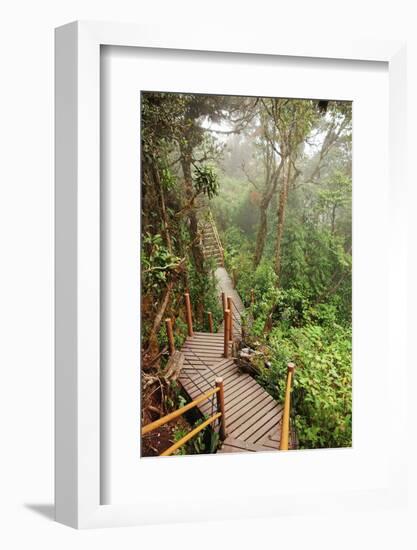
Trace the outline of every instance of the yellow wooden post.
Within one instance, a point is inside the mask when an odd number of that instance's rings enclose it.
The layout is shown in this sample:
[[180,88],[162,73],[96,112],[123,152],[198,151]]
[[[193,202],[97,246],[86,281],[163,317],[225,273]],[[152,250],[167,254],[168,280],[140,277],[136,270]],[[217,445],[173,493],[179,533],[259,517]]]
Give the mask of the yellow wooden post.
[[182,415],[189,410],[195,407],[200,403],[207,400],[213,395],[219,391],[216,387],[207,392],[202,394],[197,398],[190,403],[173,412],[166,415],[151,423],[144,426],[141,431],[142,436],[168,423]]
[[233,307],[231,296],[227,297],[227,309],[230,311],[229,318],[228,335],[229,341],[233,341],[233,311],[232,307]]
[[295,368],[295,365],[292,363],[288,363],[287,368],[287,377],[285,397],[282,424],[280,446],[280,450],[288,450],[289,438],[289,424],[290,416],[291,394],[291,390],[292,380]]
[[209,310],[208,315],[209,329],[210,333],[212,333],[214,332],[213,325],[213,317],[211,312]]
[[193,336],[193,326],[192,315],[190,297],[188,292],[186,293],[185,294],[186,314],[187,327],[188,331],[188,336],[191,337]]
[[230,312],[227,308],[224,311],[224,357],[227,358],[229,357],[229,343],[228,332],[229,320]]
[[220,377],[215,379],[216,388],[220,388],[216,395],[217,399],[217,412],[221,413],[220,421],[220,425],[219,436],[222,441],[226,439],[226,420],[225,415],[224,392],[224,385],[223,378]]
[[212,416],[199,425],[186,435],[175,443],[170,447],[160,454],[160,456],[168,456],[172,454],[179,448],[196,435],[206,427],[217,420],[217,419],[221,417],[220,413],[217,413]]
[[165,320],[167,336],[168,340],[169,354],[172,355],[175,351],[175,345],[172,326],[172,322],[170,318],[166,318]]

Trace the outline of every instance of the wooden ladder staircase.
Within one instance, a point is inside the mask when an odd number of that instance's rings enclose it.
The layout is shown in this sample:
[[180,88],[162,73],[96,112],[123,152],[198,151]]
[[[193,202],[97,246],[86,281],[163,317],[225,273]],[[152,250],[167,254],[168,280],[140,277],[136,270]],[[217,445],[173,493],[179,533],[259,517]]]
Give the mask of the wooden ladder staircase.
[[217,267],[224,266],[224,251],[220,240],[215,222],[210,210],[209,209],[200,224],[200,229],[202,236],[202,244],[204,256],[206,258],[211,258],[215,259]]

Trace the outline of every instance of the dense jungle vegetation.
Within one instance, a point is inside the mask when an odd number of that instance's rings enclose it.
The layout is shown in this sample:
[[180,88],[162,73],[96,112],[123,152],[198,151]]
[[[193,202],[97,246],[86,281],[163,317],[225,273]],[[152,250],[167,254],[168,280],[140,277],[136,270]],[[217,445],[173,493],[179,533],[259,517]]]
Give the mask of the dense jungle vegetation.
[[[248,345],[265,349],[268,361],[259,363],[257,379],[278,401],[283,400],[287,363],[292,360],[296,365],[293,393],[292,418],[300,448],[350,447],[352,434],[351,395],[351,289],[352,248],[351,213],[352,130],[350,102],[198,95],[148,92],[141,96],[142,160],[142,275],[142,422],[147,422],[181,404],[181,396],[175,382],[166,376],[166,337],[163,320],[168,316],[174,319],[176,344],[180,346],[186,334],[183,306],[184,291],[190,291],[196,330],[207,330],[206,311],[213,312],[216,326],[221,320],[222,314],[217,294],[212,261],[204,258],[199,223],[208,205],[214,217],[225,252],[225,264],[246,306]],[[203,452],[203,436],[199,448],[188,452]],[[175,426],[174,439],[184,428]]]

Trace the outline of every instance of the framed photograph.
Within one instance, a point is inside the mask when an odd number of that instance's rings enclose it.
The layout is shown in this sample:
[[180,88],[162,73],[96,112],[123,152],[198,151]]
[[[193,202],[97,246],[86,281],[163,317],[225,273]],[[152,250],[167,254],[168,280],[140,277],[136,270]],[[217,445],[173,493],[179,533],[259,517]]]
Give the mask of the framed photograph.
[[[144,91],[141,96],[141,200],[141,351],[141,373],[142,457],[268,451],[352,447],[351,276],[352,242],[352,101],[237,96]],[[296,362],[301,371],[293,385]]]
[[255,517],[322,510],[398,506],[406,496],[402,472],[404,409],[392,405],[392,387],[405,387],[405,350],[397,348],[405,327],[405,302],[396,298],[396,286],[405,279],[405,261],[397,245],[403,233],[403,190],[405,45],[397,42],[377,41],[326,43],[227,34],[215,37],[208,31],[180,38],[173,30],[117,24],[76,22],[56,29],[56,520],[77,528],[160,522]]

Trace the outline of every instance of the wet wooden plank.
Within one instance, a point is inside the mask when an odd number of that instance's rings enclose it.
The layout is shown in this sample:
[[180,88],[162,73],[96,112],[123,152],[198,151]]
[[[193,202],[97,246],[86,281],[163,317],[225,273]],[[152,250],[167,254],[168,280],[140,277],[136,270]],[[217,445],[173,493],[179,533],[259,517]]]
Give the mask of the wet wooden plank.
[[187,341],[194,341],[197,339],[211,339],[216,340],[217,338],[221,338],[221,335],[217,332],[209,333],[211,332],[205,331],[203,332],[194,332],[193,336],[191,337],[186,336]]
[[240,373],[240,371],[234,361],[232,361],[228,360],[227,362],[217,363],[213,365],[213,369],[220,377],[224,373],[231,371],[236,371],[234,372]]
[[215,345],[210,343],[206,345],[197,344],[192,346],[187,345],[180,350],[190,355],[192,355],[196,353],[200,353],[217,354],[219,361],[223,356],[223,339],[221,345]]
[[247,396],[243,399],[234,403],[234,405],[229,405],[229,408],[226,407],[226,411],[228,418],[228,425],[233,427],[239,419],[243,418],[247,419],[258,407],[264,406],[265,402],[264,395],[261,393],[256,392],[254,395]]
[[233,414],[237,411],[244,405],[249,402],[250,402],[259,395],[263,394],[263,389],[259,386],[260,387],[253,388],[252,391],[247,391],[243,397],[239,395],[235,396],[234,398],[229,400],[226,404],[226,410],[229,414]]
[[191,349],[209,347],[211,346],[214,349],[218,349],[222,347],[223,345],[223,338],[219,338],[215,340],[206,340],[200,339],[194,342],[188,342],[184,344],[183,349]]
[[254,443],[256,443],[263,439],[266,434],[272,430],[278,429],[279,424],[280,424],[283,411],[281,408],[281,412],[270,419],[266,423],[261,426],[250,436],[245,439],[248,441]]
[[279,424],[278,429],[274,429],[274,437],[270,437],[270,435],[265,436],[260,440],[259,440],[257,444],[263,446],[273,449],[277,450],[279,449],[281,432],[280,427],[281,429],[281,424]]
[[236,398],[237,396],[250,393],[250,390],[253,389],[253,388],[248,380],[245,375],[241,375],[239,381],[239,383],[235,385],[231,388],[225,390],[225,394],[227,391],[227,397],[230,399]]
[[272,419],[276,419],[279,412],[275,404],[270,404],[265,407],[261,407],[252,411],[252,414],[239,425],[239,421],[232,430],[234,437],[246,440],[269,420]]
[[185,354],[191,356],[202,353],[215,354],[218,356],[218,360],[222,359],[223,349],[223,341],[221,346],[215,346],[211,344],[205,347],[200,345],[192,346],[185,346],[180,350]]
[[261,446],[251,444],[241,440],[228,436],[224,442],[220,451],[218,451],[219,453],[238,452],[250,452],[269,451],[270,449],[265,448]]
[[244,404],[239,407],[238,404],[235,408],[234,411],[228,414],[228,426],[233,429],[237,426],[241,425],[245,420],[249,419],[252,414],[257,410],[264,407],[267,403],[266,397],[264,393],[260,393],[253,398],[249,400]]
[[[239,375],[233,374],[232,373],[232,377],[227,379],[224,386],[225,390],[225,400],[227,400],[227,392],[231,392],[235,386],[239,383]],[[208,380],[198,379],[198,384],[200,389],[205,392],[213,388],[215,383],[216,376],[211,377],[213,378],[206,377]]]
[[206,338],[200,337],[195,337],[186,341],[183,346],[183,348],[191,348],[195,346],[210,346],[220,347],[223,343],[223,335],[219,334],[214,334],[206,333],[211,336]]
[[[282,416],[278,425],[279,426],[274,426],[272,430],[271,430],[255,444],[260,445],[275,449],[279,449],[280,440],[281,436]],[[289,438],[290,436],[289,445],[289,449],[293,449],[298,447],[294,441],[294,435],[292,430],[290,430]]]

